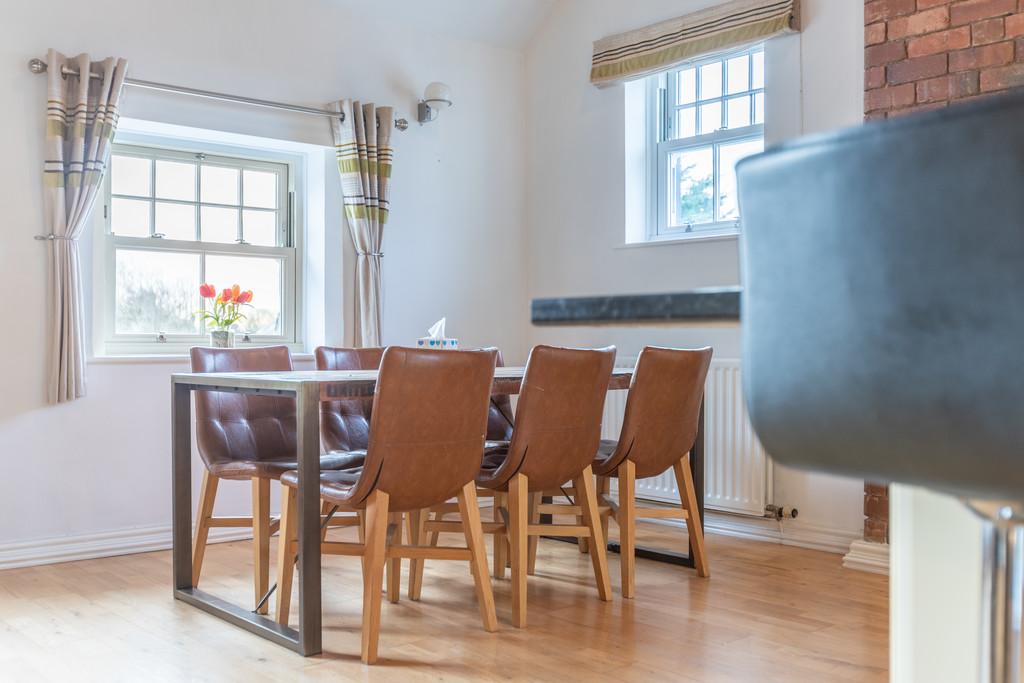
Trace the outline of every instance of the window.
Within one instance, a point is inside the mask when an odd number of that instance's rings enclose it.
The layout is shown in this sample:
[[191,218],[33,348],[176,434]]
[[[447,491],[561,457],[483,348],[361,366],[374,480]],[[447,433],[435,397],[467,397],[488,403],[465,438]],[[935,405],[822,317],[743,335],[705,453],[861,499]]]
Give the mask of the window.
[[740,159],[763,150],[765,98],[763,44],[692,61],[675,70],[650,77],[647,84],[648,136],[648,239],[735,234],[738,230],[738,213],[735,166]]
[[102,263],[105,278],[103,316],[106,353],[176,353],[207,340],[208,330],[196,314],[209,302],[199,297],[199,284],[209,282],[221,289],[237,284],[255,292],[251,308],[245,308],[246,318],[234,326],[242,344],[298,343],[298,295],[296,235],[291,220],[292,175],[287,162],[139,146],[114,145],[107,181],[104,245]]

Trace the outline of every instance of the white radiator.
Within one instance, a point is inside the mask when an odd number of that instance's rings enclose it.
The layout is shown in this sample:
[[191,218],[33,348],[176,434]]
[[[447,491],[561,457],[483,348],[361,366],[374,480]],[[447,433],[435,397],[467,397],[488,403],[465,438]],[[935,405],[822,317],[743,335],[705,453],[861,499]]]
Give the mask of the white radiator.
[[[771,462],[753,431],[748,419],[743,399],[740,363],[738,359],[712,360],[706,384],[705,506],[711,509],[762,517],[770,500],[771,484]],[[661,475],[637,481],[637,497],[662,502],[679,502],[679,496],[673,471],[669,470]],[[627,391],[609,391],[605,404],[602,434],[603,439],[618,439],[624,413]],[[623,366],[632,365],[636,359],[620,358],[616,365]]]

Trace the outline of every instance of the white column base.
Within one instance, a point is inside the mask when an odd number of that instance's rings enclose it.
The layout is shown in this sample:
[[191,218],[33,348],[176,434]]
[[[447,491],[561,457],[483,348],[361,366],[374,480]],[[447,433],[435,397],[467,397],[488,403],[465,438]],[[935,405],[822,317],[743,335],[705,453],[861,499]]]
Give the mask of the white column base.
[[849,551],[843,558],[843,567],[850,569],[885,575],[889,575],[889,563],[890,547],[888,543],[876,543],[863,540],[856,540],[851,543]]

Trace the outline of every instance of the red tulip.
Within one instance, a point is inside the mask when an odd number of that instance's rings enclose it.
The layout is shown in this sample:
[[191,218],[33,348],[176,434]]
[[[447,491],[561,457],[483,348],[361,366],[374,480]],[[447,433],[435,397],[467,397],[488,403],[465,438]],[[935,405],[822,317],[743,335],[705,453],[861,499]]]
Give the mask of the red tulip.
[[214,298],[216,295],[216,288],[211,284],[207,284],[205,283],[200,285],[199,292],[202,298]]
[[253,290],[247,290],[240,293],[235,301],[240,304],[246,304],[250,302],[253,297]]
[[220,295],[222,302],[227,303],[232,302],[232,291],[230,288],[225,288]]

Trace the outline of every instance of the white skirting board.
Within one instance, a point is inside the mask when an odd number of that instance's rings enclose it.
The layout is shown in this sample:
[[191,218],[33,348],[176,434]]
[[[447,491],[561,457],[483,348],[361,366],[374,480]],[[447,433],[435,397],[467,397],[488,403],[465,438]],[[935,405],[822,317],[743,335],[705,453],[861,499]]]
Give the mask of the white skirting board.
[[886,543],[876,543],[859,539],[852,542],[847,553],[843,559],[843,566],[850,569],[885,575],[889,574],[890,545]]
[[[122,530],[11,543],[0,545],[0,570],[148,552],[167,550],[172,546],[172,531],[170,526],[157,526]],[[209,543],[215,543],[242,540],[252,538],[251,528],[216,528],[210,530]]]
[[[705,518],[705,532],[738,538],[767,542],[840,554],[847,553],[852,542],[860,538],[861,533],[806,524],[796,520],[788,520],[781,522],[771,519],[759,518],[707,511]],[[644,521],[686,528],[683,520],[662,519],[650,519]],[[638,511],[638,518],[643,519],[642,511]]]

